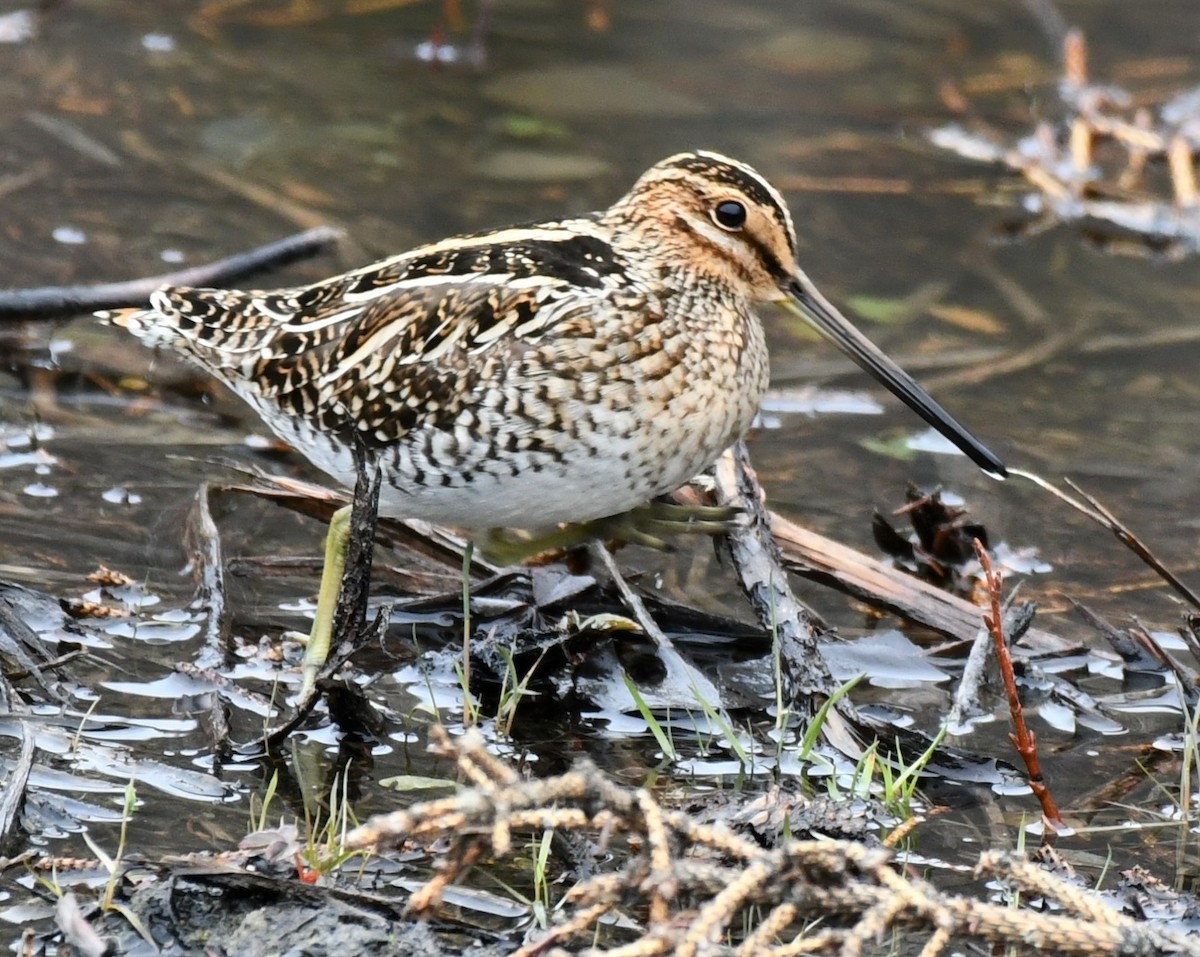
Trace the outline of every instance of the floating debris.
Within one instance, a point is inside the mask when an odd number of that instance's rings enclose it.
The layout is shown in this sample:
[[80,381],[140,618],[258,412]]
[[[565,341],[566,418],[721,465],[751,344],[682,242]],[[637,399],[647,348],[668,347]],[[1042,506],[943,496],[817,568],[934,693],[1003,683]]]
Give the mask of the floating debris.
[[931,143],[971,160],[1001,164],[1021,174],[1037,190],[1023,198],[1023,209],[1036,218],[1021,231],[1030,235],[1063,221],[1101,228],[1140,240],[1136,244],[1109,242],[1110,248],[1180,258],[1200,252],[1200,195],[1196,175],[1196,156],[1200,149],[1200,88],[1182,92],[1156,109],[1134,105],[1133,97],[1122,88],[1088,82],[1086,45],[1081,31],[1071,30],[1064,42],[1064,74],[1058,89],[1066,113],[1058,124],[1039,123],[1031,134],[1007,146],[998,135],[953,124],[930,131]]

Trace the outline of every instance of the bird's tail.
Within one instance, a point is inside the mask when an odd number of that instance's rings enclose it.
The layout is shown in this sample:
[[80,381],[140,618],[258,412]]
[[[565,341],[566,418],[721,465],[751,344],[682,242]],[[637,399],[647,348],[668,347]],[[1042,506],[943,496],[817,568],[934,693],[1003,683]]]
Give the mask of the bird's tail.
[[97,318],[104,322],[127,330],[148,345],[155,345],[175,340],[177,336],[161,310],[156,307],[152,296],[151,305],[147,308],[143,307],[102,310],[94,313]]

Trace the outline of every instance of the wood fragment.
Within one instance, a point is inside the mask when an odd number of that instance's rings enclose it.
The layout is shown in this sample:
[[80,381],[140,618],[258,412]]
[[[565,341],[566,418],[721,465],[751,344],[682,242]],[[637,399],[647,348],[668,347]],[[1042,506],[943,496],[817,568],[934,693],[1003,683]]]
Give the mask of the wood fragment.
[[789,701],[805,702],[832,695],[838,687],[818,649],[816,618],[794,597],[787,580],[787,574],[772,534],[773,518],[762,505],[762,493],[749,463],[744,443],[740,441],[722,456],[716,467],[718,504],[736,506],[744,512],[745,518],[735,522],[728,535],[731,557],[743,589],[764,627],[773,633],[778,644],[785,685],[784,692]]
[[1070,151],[1074,173],[1081,177],[1089,171],[1092,161],[1093,134],[1090,126],[1081,117],[1077,117],[1071,126]]
[[184,533],[184,543],[189,555],[189,563],[196,585],[198,596],[206,610],[204,638],[194,663],[199,669],[217,669],[228,661],[230,629],[226,608],[225,572],[219,531],[213,519],[209,504],[211,485],[203,483],[195,496],[187,517]]
[[3,788],[0,792],[0,859],[4,858],[18,835],[14,830],[25,803],[30,775],[33,769],[35,753],[35,736],[31,722],[22,720],[18,722],[21,735],[21,749],[15,760],[9,759]]
[[[961,641],[972,641],[982,624],[982,609],[961,598],[938,589],[863,553],[797,525],[772,512],[771,528],[782,550],[788,570],[854,597],[873,607],[888,611]],[[1053,633],[1031,627],[1027,633],[1031,644],[1042,649],[1063,651],[1074,646]]]
[[1078,89],[1086,86],[1088,82],[1087,48],[1083,33],[1077,28],[1068,30],[1065,36],[1063,57],[1064,63],[1064,73],[1066,81]]
[[166,168],[175,168],[181,164],[192,174],[281,217],[306,230],[327,228],[331,218],[328,214],[319,212],[303,204],[289,199],[276,189],[250,181],[224,168],[198,160],[173,160],[166,157],[135,131],[126,131],[121,137],[124,148],[131,154],[142,161]]
[[1171,139],[1168,154],[1168,160],[1176,204],[1182,208],[1194,208],[1197,204],[1197,182],[1191,146],[1184,136],[1177,134]]

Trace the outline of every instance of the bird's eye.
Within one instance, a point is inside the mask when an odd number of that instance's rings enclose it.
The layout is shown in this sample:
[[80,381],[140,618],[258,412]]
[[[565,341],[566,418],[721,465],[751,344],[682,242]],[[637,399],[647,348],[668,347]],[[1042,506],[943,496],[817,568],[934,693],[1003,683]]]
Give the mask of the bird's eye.
[[719,203],[712,209],[712,218],[717,224],[724,229],[732,231],[740,230],[745,224],[747,219],[747,212],[742,203],[730,199]]

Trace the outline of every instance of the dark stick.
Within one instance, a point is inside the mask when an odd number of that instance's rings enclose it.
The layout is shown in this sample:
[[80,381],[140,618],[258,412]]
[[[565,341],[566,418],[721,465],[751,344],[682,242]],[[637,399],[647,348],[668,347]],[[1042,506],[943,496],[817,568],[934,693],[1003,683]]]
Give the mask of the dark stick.
[[[46,674],[50,653],[38,635],[26,622],[28,611],[23,607],[22,596],[34,597],[34,593],[21,587],[9,584],[10,594],[0,596],[0,652],[8,662],[37,683],[42,692],[54,700],[65,704],[67,696],[63,690],[50,681]],[[0,686],[0,704],[8,713],[13,706],[6,678]],[[16,680],[10,673],[9,678]]]
[[175,272],[128,281],[93,285],[63,286],[0,291],[0,319],[68,316],[103,309],[139,306],[145,304],[154,291],[165,285],[223,287],[257,273],[281,267],[317,254],[340,240],[342,231],[329,227],[317,227],[285,238],[273,243],[206,264]]
[[371,623],[367,622],[370,577],[381,480],[380,470],[377,465],[369,472],[361,442],[356,442],[354,451],[357,476],[352,507],[350,532],[346,562],[338,598],[330,654],[313,688],[295,704],[295,711],[283,724],[267,730],[264,735],[264,746],[269,751],[275,750],[312,710],[322,693],[321,680],[338,671],[366,642],[384,637],[390,618],[390,606],[383,607]]
[[[356,434],[354,453],[357,476],[352,508],[349,540],[347,546],[346,563],[336,608],[331,646],[342,662],[386,628],[386,619],[369,623],[367,617],[376,528],[382,479],[380,465],[368,466],[364,447]],[[337,670],[339,666],[325,667],[322,675],[329,676]]]

